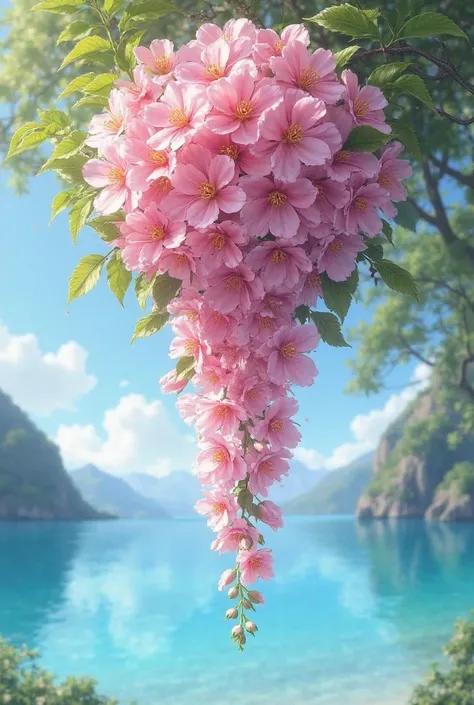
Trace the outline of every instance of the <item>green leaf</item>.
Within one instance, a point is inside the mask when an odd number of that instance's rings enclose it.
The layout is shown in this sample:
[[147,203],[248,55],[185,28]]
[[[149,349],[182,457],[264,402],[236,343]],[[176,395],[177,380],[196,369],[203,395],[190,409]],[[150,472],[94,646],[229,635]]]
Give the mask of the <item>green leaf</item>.
[[69,216],[69,227],[74,244],[76,244],[78,234],[85,224],[92,210],[92,204],[93,198],[89,195],[81,198],[75,202],[70,211]]
[[196,362],[195,358],[191,356],[184,356],[179,359],[176,365],[176,379],[180,380],[184,378],[190,380],[194,374]]
[[32,11],[46,11],[59,14],[66,13],[73,13],[77,11],[80,6],[84,4],[84,0],[43,0],[43,1],[32,7]]
[[84,183],[82,172],[85,164],[88,160],[88,157],[78,154],[65,160],[61,159],[50,161],[48,168],[55,170],[64,180],[74,183]]
[[408,152],[421,161],[422,159],[422,155],[416,134],[410,122],[404,118],[397,119],[392,119],[389,123],[392,128],[391,138],[398,138]]
[[92,36],[81,39],[66,57],[61,64],[60,69],[76,61],[96,52],[102,52],[111,51],[112,47],[108,41],[99,36]]
[[136,297],[141,308],[145,310],[146,306],[146,302],[151,295],[154,282],[154,276],[150,281],[144,274],[140,274],[135,281],[135,291]]
[[369,37],[379,40],[380,36],[379,30],[373,20],[376,16],[373,12],[360,9],[346,3],[338,6],[328,7],[317,15],[311,18],[304,18],[334,32],[338,32],[349,35],[354,38]]
[[374,266],[380,275],[381,278],[389,288],[398,292],[406,294],[418,300],[418,291],[416,283],[412,276],[409,272],[393,262],[385,259],[384,259],[379,262],[374,263]]
[[334,53],[334,57],[336,58],[336,69],[340,69],[344,67],[350,60],[353,56],[360,48],[357,44],[353,46],[350,46],[346,48]]
[[304,305],[301,305],[295,309],[295,315],[297,319],[301,324],[305,324],[306,323],[308,319],[310,314],[310,310],[308,306]]
[[124,71],[128,72],[133,70],[136,64],[136,59],[134,54],[134,50],[140,43],[145,33],[145,30],[141,30],[130,35],[124,36],[119,44],[118,49],[115,55],[115,59],[118,66]]
[[321,282],[324,302],[328,309],[336,313],[343,323],[351,304],[353,295],[358,286],[358,272],[356,268],[351,275],[346,281],[340,282],[334,282],[325,274],[321,274]]
[[89,72],[73,79],[68,85],[61,93],[58,98],[57,101],[72,94],[72,93],[82,91],[89,82],[93,79],[95,75],[93,72]]
[[153,287],[153,297],[159,310],[163,311],[175,296],[181,285],[181,281],[172,277],[167,273],[165,273],[156,277]]
[[120,250],[116,250],[115,255],[107,262],[107,279],[109,287],[114,294],[121,305],[123,306],[123,300],[131,282],[132,276],[131,272],[126,268],[121,258]]
[[409,202],[401,202],[397,204],[397,215],[395,219],[396,223],[406,229],[416,233],[416,229],[417,223],[419,219],[419,215],[414,206]]
[[50,224],[54,218],[67,207],[75,195],[75,190],[67,190],[59,193],[55,196],[52,203]]
[[108,98],[101,96],[85,96],[77,101],[72,105],[72,108],[85,107],[99,107],[103,108],[109,105]]
[[169,319],[169,314],[164,312],[154,311],[149,315],[138,320],[131,340],[132,344],[137,338],[143,338],[148,337],[154,334],[164,327]]
[[67,159],[78,153],[83,145],[85,140],[87,137],[87,133],[77,130],[72,132],[61,141],[56,147],[51,157],[42,168],[39,173],[47,170],[50,168],[49,163],[58,159]]
[[44,124],[49,125],[55,127],[59,129],[63,129],[70,126],[71,122],[69,115],[63,111],[56,109],[39,109],[38,114],[41,120]]
[[124,0],[104,0],[104,10],[109,17],[110,17],[121,11],[125,3]]
[[104,219],[109,217],[100,216],[87,222],[86,224],[95,230],[104,241],[108,243],[112,242],[116,239],[121,236],[120,232],[114,224],[114,223],[109,220]]
[[406,75],[400,77],[390,85],[390,89],[396,94],[406,94],[411,95],[431,109],[435,111],[435,107],[431,97],[422,78],[415,75]]
[[132,2],[127,8],[119,24],[119,29],[121,32],[125,31],[133,18],[139,16],[146,15],[150,15],[150,19],[156,19],[169,13],[174,12],[182,13],[183,11],[178,7],[166,0],[140,0],[142,1]]
[[91,254],[81,259],[71,276],[69,282],[68,304],[75,299],[89,292],[98,283],[103,266],[108,255]]
[[397,34],[397,39],[401,39],[447,35],[455,36],[467,39],[466,33],[457,26],[451,19],[442,14],[435,12],[424,12],[408,20],[401,28]]
[[59,44],[66,41],[72,41],[80,39],[89,34],[92,28],[90,24],[82,20],[75,20],[68,25],[61,33],[58,38],[56,43]]
[[393,230],[389,223],[385,221],[383,221],[383,233],[388,242],[393,246],[394,246],[393,239]]
[[325,312],[311,311],[311,317],[319,331],[322,340],[330,345],[334,347],[351,347],[345,340],[341,330],[340,323],[334,314]]
[[379,67],[372,72],[368,78],[368,82],[376,87],[383,88],[386,84],[391,82],[408,69],[412,62],[393,62],[395,63],[386,64]]
[[363,254],[367,257],[373,262],[382,261],[384,253],[383,248],[383,242],[382,238],[366,238],[365,240],[367,247]]
[[[19,140],[16,139],[18,133],[15,133],[8,153],[5,160],[10,158],[30,149],[32,149],[42,143],[49,137],[51,137],[51,131],[46,127],[36,123],[36,129],[29,129],[23,132]],[[12,149],[13,142],[15,139],[15,148]]]
[[21,126],[14,134],[11,139],[8,152],[5,158],[5,160],[16,154],[16,150],[19,145],[24,137],[31,132],[44,129],[40,123],[29,121]]
[[387,135],[369,126],[358,126],[351,131],[348,138],[343,146],[343,150],[372,152],[376,151],[385,145],[390,139],[390,135]]
[[98,75],[89,83],[84,87],[83,92],[86,94],[97,94],[107,88],[109,93],[114,84],[115,80],[117,80],[118,76],[110,73],[104,73]]

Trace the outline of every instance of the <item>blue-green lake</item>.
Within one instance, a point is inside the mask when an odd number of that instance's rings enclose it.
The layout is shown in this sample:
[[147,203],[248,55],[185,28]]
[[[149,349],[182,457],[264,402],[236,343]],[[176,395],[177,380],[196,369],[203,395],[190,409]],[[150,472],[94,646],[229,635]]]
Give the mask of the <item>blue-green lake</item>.
[[104,693],[117,697],[122,705],[134,700],[140,705],[222,705],[227,702],[260,705],[405,705],[414,684],[425,674],[433,661],[443,659],[440,647],[449,638],[455,618],[474,608],[474,524],[451,525],[413,521],[356,523],[351,517],[289,520],[281,532],[266,536],[275,553],[277,579],[263,586],[266,602],[255,615],[260,630],[242,655],[235,650],[228,637],[230,625],[222,616],[230,603],[226,595],[216,591],[216,582],[230,560],[208,551],[212,535],[202,521],[117,521],[75,524],[57,523],[0,523],[0,633],[19,645],[25,643],[42,651],[42,663],[60,676],[86,674],[97,679]]

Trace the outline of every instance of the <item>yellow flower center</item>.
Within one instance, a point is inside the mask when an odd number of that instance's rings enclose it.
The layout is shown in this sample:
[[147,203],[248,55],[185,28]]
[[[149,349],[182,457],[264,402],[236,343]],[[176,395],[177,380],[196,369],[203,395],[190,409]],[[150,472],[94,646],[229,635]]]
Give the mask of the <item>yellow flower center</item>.
[[349,159],[350,153],[348,150],[340,150],[340,151],[336,153],[335,158],[339,161],[346,161]]
[[169,73],[172,69],[172,60],[170,55],[157,58],[154,63],[155,72],[161,75],[165,75]]
[[175,255],[175,260],[178,265],[184,265],[188,260],[186,256],[187,255],[181,254],[177,254],[179,255]]
[[213,506],[212,512],[216,515],[220,515],[226,511],[226,509],[225,505],[221,502],[216,502]]
[[212,461],[216,464],[220,464],[227,460],[228,454],[224,449],[222,449],[215,451],[212,455]]
[[149,157],[151,161],[159,166],[166,166],[168,163],[168,156],[166,152],[162,150],[155,150],[151,149],[149,152]]
[[222,314],[216,311],[215,310],[212,314],[212,320],[217,324],[224,322],[225,318]]
[[122,127],[123,123],[122,124],[122,119],[116,116],[110,115],[110,118],[105,121],[105,126],[110,129],[115,131],[119,131]]
[[274,50],[276,55],[279,56],[280,56],[284,47],[284,45],[283,41],[279,40],[276,43],[275,41]]
[[193,340],[187,340],[184,345],[186,355],[190,356],[194,356],[197,351],[198,345],[197,341]]
[[288,128],[284,134],[284,139],[287,144],[297,144],[301,142],[304,136],[304,132],[302,126],[295,124],[291,124]]
[[333,255],[338,256],[342,250],[343,248],[342,242],[339,240],[335,240],[330,243],[328,247],[328,251]]
[[185,313],[186,318],[192,322],[193,322],[197,321],[198,317],[198,312],[197,312],[193,310],[190,310]]
[[280,352],[283,357],[288,360],[293,360],[296,356],[297,355],[296,346],[292,343],[287,343],[280,348]]
[[147,231],[152,240],[159,241],[163,239],[166,233],[165,229],[163,226],[153,225],[148,227]]
[[186,127],[189,123],[189,118],[185,112],[182,108],[173,108],[170,112],[168,120],[174,127],[182,128]]
[[212,183],[208,182],[202,182],[199,187],[200,193],[200,198],[205,200],[209,200],[213,199],[216,195],[216,187]]
[[226,288],[233,291],[239,291],[241,290],[243,286],[243,282],[241,277],[237,274],[236,274],[229,277],[226,282]]
[[234,115],[238,120],[242,121],[246,121],[252,116],[254,109],[250,102],[246,100],[241,100],[236,106],[234,110]]
[[301,70],[299,77],[298,84],[301,89],[309,91],[317,85],[320,80],[320,76],[316,70],[310,67],[306,67]]
[[109,170],[108,174],[108,178],[111,184],[116,184],[123,185],[125,182],[125,173],[123,169],[116,167],[114,167]]
[[264,473],[267,474],[271,473],[273,470],[273,464],[272,462],[268,460],[263,460],[259,465],[259,470]]
[[239,156],[239,150],[237,146],[235,145],[227,145],[229,146],[224,146],[221,148],[219,154],[231,157],[236,162]]
[[286,195],[278,191],[271,191],[267,197],[267,201],[274,207],[281,207],[286,204],[287,199]]
[[382,187],[390,187],[392,180],[389,176],[385,175],[379,177],[378,182]]
[[283,420],[279,419],[274,419],[270,422],[269,426],[270,430],[276,432],[282,432],[284,428],[284,425]]
[[309,275],[307,281],[310,286],[316,287],[319,287],[321,283],[321,279],[319,275],[317,273],[314,272]]
[[268,297],[267,300],[267,304],[271,310],[275,312],[279,310],[281,303],[279,300],[272,297]]
[[366,101],[359,98],[354,102],[354,113],[356,117],[361,118],[366,116],[370,109],[370,104]]
[[220,233],[215,233],[215,234],[211,241],[213,247],[218,250],[222,250],[225,245],[226,239],[225,235],[224,235]]
[[214,63],[212,64],[208,64],[205,68],[205,74],[213,80],[221,78],[225,75],[224,69],[219,65]]
[[159,193],[160,194],[164,193],[166,194],[170,192],[172,188],[171,180],[166,176],[162,176],[157,179],[151,184],[151,189]]
[[220,406],[215,410],[215,414],[219,419],[224,420],[228,418],[230,410],[228,406],[224,405],[221,406]]
[[273,329],[274,325],[274,320],[272,317],[268,316],[259,316],[258,322],[259,324],[259,328],[262,329],[267,329],[265,330]]
[[285,262],[287,259],[287,254],[281,250],[274,250],[271,255],[271,259],[273,263],[278,264]]
[[207,378],[210,383],[214,385],[218,383],[219,382],[219,378],[216,372],[210,372],[209,374],[208,372]]
[[366,212],[368,208],[368,204],[367,200],[361,197],[359,197],[355,199],[354,204],[357,211],[362,212]]

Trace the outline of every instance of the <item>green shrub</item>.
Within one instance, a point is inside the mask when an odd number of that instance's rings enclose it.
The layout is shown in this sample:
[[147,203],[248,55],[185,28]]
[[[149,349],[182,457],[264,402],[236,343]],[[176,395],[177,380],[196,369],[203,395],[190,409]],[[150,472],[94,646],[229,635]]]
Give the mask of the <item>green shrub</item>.
[[440,489],[448,489],[454,486],[458,493],[462,495],[470,493],[474,488],[474,464],[470,462],[466,461],[456,463],[446,475],[440,486]]
[[451,663],[450,671],[442,672],[436,665],[427,678],[427,683],[416,688],[411,699],[410,705],[474,705],[474,700],[474,611],[472,620],[461,619],[456,622],[454,635],[444,650]]
[[17,649],[5,641],[0,639],[0,704],[5,705],[118,705],[117,701],[100,695],[96,692],[96,683],[92,679],[71,677],[60,683],[50,674],[38,665],[38,653],[25,648]]

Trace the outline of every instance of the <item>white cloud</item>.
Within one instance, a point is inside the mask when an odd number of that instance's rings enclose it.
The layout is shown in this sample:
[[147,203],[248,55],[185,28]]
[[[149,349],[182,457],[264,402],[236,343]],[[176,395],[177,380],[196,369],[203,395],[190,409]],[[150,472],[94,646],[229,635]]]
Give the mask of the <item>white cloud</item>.
[[121,380],[119,384],[120,389],[121,388],[125,388],[129,386],[130,382],[127,380]]
[[148,401],[143,395],[131,393],[121,398],[117,406],[106,411],[102,424],[105,433],[101,436],[93,425],[60,425],[55,440],[59,446],[66,464],[70,467],[77,467],[89,463],[96,465],[101,469],[117,475],[124,475],[131,472],[142,472],[158,476],[163,476],[174,470],[190,470],[195,456],[195,442],[192,436],[185,434],[174,424],[162,402],[158,400]]
[[392,394],[382,408],[375,409],[365,414],[359,414],[354,417],[350,424],[352,440],[335,448],[330,456],[326,458],[313,449],[300,446],[294,451],[295,457],[312,470],[326,469],[330,470],[342,467],[364,454],[375,449],[381,436],[392,422],[398,417],[415,397],[428,383],[431,369],[428,365],[420,364],[415,369],[410,380],[411,384],[398,394]]
[[28,412],[46,416],[59,409],[73,410],[77,398],[90,392],[97,382],[96,378],[86,372],[87,351],[75,341],[70,341],[62,345],[54,352],[44,352],[40,349],[37,337],[33,334],[17,335],[12,334],[5,325],[0,324],[0,388],[12,397],[16,403]]

